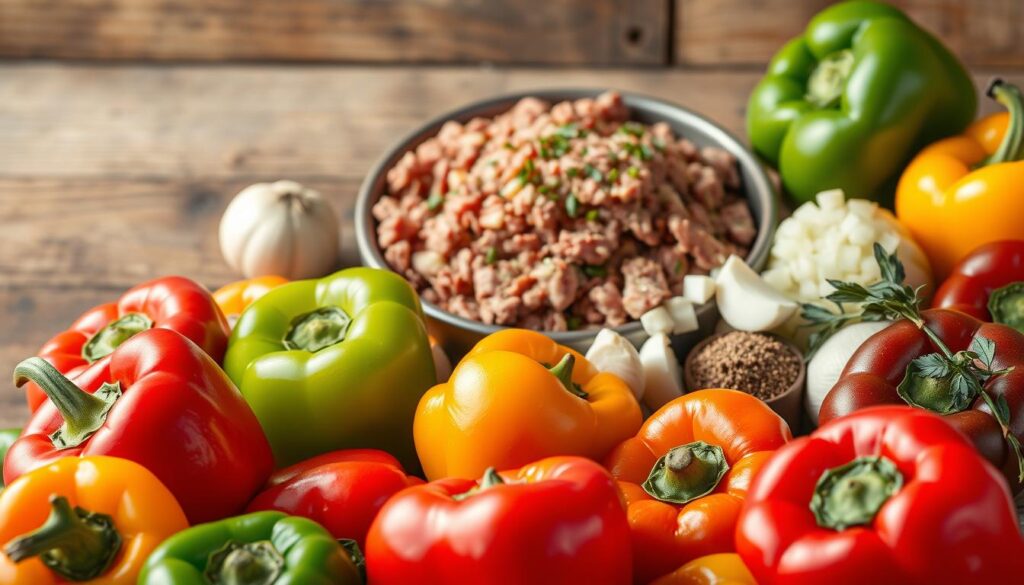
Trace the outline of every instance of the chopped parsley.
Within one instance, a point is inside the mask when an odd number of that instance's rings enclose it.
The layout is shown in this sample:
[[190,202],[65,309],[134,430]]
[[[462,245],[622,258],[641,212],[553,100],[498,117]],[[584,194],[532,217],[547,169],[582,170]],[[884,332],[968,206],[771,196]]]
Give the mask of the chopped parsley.
[[443,205],[444,201],[444,196],[437,192],[432,192],[429,196],[426,201],[427,206],[428,210],[433,211],[437,210]]
[[566,212],[571,219],[577,217],[579,209],[579,201],[574,193],[570,193],[566,199],[565,204]]
[[587,220],[592,222],[599,220],[599,213],[597,209],[592,209],[587,212],[585,216]]
[[627,122],[620,126],[617,132],[627,135],[638,137],[644,136],[645,128],[642,124],[635,122]]
[[582,268],[583,273],[588,277],[592,278],[599,277],[603,277],[607,275],[607,268],[602,265],[583,265]]
[[497,248],[492,246],[487,250],[485,258],[485,262],[489,265],[493,265],[497,261],[498,257],[498,253]]
[[634,166],[630,166],[627,170],[627,174],[631,177],[633,178],[637,178],[638,177],[640,173],[640,169],[638,167]]
[[607,175],[607,182],[613,183],[617,181],[619,177],[619,170],[616,168],[612,168]]
[[604,181],[604,177],[602,173],[592,165],[588,163],[584,166],[583,170],[586,175],[590,178],[598,182]]

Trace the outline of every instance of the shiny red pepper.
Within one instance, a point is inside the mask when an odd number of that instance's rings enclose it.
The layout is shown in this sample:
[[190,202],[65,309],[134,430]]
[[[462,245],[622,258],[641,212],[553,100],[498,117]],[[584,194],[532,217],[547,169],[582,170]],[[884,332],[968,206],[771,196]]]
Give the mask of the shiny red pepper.
[[354,449],[330,452],[301,462],[272,473],[265,489],[252,500],[247,511],[277,510],[293,515],[309,518],[324,526],[335,538],[355,540],[364,549],[366,536],[372,522],[379,510],[392,495],[409,486],[422,484],[424,480],[406,475],[397,459],[384,451],[369,449]]
[[270,446],[252,410],[220,367],[199,347],[175,331],[159,328],[141,332],[119,346],[107,359],[97,361],[71,381],[39,357],[27,359],[14,370],[16,385],[32,378],[50,397],[33,415],[22,436],[11,446],[4,463],[4,477],[7,484],[23,474],[65,456],[107,455],[135,461],[150,470],[174,494],[192,524],[226,517],[241,511],[270,475],[273,466]]
[[445,479],[406,489],[389,500],[373,523],[367,541],[366,554],[369,582],[378,585],[562,585],[573,583],[592,585],[630,585],[632,572],[629,526],[620,496],[611,475],[595,462],[579,457],[552,457],[501,475],[489,469],[479,483],[468,479]]
[[897,406],[868,409],[835,421],[779,449],[753,482],[737,527],[736,541],[739,554],[760,585],[856,585],[869,584],[934,585],[983,583],[987,585],[1019,583],[1024,570],[1024,550],[1011,497],[997,470],[977,455],[963,436],[939,417],[921,409]]
[[[819,421],[822,425],[868,406],[890,404],[906,404],[897,391],[913,359],[939,351],[927,334],[907,320],[901,320],[874,335],[864,342],[849,360],[838,381],[826,396],[820,409]],[[932,309],[921,312],[925,325],[954,352],[968,349],[977,337],[995,342],[995,368],[1014,368],[1009,373],[993,377],[983,384],[983,389],[994,399],[1005,395],[1009,417],[1008,430],[1020,441],[1024,441],[1024,335],[1007,326],[982,322],[964,313],[943,309]],[[1017,457],[1005,440],[1001,427],[980,395],[966,409],[945,415],[945,419],[969,438],[983,456],[1003,472],[1015,494],[1021,490]]]
[[[208,290],[200,284],[184,277],[170,276],[140,284],[127,291],[118,301],[99,305],[82,314],[67,330],[56,335],[44,344],[37,355],[52,364],[61,373],[71,377],[86,369],[90,364],[107,356],[119,345],[138,332],[153,328],[173,329],[196,343],[219,364],[223,358],[230,330],[225,318]],[[46,396],[38,386],[30,382],[24,387],[30,410],[34,411],[46,400]]]
[[1024,240],[1004,240],[983,245],[958,262],[951,274],[941,285],[934,296],[932,306],[936,308],[949,308],[964,312],[980,320],[1007,324],[1024,333]]

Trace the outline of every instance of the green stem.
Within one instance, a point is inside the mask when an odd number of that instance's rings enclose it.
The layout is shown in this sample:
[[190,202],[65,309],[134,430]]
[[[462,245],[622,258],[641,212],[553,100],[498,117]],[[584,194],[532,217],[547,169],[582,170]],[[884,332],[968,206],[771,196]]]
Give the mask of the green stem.
[[262,541],[242,543],[235,541],[228,541],[224,546],[210,554],[204,575],[209,583],[220,585],[272,585],[284,571],[285,560],[269,539]]
[[494,467],[488,467],[484,472],[483,476],[478,482],[476,486],[462,493],[454,495],[453,499],[457,501],[461,501],[480,492],[496,486],[504,485],[506,483]]
[[282,341],[286,348],[292,350],[302,350],[314,353],[340,342],[344,341],[351,319],[341,308],[333,306],[325,306],[301,315],[293,319],[291,324]]
[[1024,155],[1024,100],[1018,87],[996,77],[990,84],[987,90],[987,95],[1006,107],[1009,113],[1009,122],[1006,132],[1000,145],[996,152],[986,159],[981,166],[1021,160]]
[[846,82],[852,71],[855,59],[851,50],[845,49],[836,52],[826,57],[819,62],[808,79],[806,99],[815,106],[822,109],[832,107],[840,102]]
[[572,375],[575,362],[574,354],[568,353],[554,366],[548,369],[561,383],[568,391],[581,398],[586,399],[589,395],[579,387],[580,386],[572,381]]
[[50,499],[51,513],[42,526],[34,531],[11,540],[4,548],[4,553],[15,563],[37,556],[47,567],[67,580],[80,582],[95,579],[107,571],[122,546],[122,539],[109,516],[88,511],[81,508],[73,508],[64,496],[52,495]]
[[730,468],[725,458],[722,447],[701,441],[696,441],[673,448],[656,462],[642,487],[649,495],[663,502],[678,504],[684,504],[712,492]]
[[138,333],[152,328],[153,322],[149,317],[141,313],[128,313],[96,332],[83,346],[81,352],[84,359],[91,363],[112,353],[123,343]]
[[829,469],[822,474],[817,483],[809,506],[819,526],[838,531],[851,527],[870,524],[880,509],[903,485],[903,477],[894,463],[885,457],[860,457],[844,465]]
[[992,415],[1000,426],[1002,432],[1005,440],[1009,443],[1011,449],[1014,453],[1018,463],[1018,481],[1024,484],[1024,450],[1016,436],[1010,431],[1009,426],[1010,421],[1006,420],[1000,413],[1002,412],[997,406],[992,398],[983,388],[980,393],[983,399],[990,410]]
[[93,394],[84,391],[77,386],[50,364],[41,358],[33,357],[20,362],[14,370],[14,384],[18,387],[31,380],[40,387],[57,409],[64,421],[63,425],[50,436],[51,440],[57,449],[65,449],[78,446],[103,426],[110,410],[122,393],[119,383],[106,383]]

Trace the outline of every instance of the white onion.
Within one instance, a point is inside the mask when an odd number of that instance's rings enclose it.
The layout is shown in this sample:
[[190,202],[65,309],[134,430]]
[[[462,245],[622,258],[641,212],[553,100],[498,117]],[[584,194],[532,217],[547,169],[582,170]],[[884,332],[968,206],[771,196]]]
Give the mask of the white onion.
[[884,321],[880,322],[860,322],[842,328],[825,342],[810,361],[807,368],[807,380],[805,398],[805,407],[812,421],[817,424],[820,407],[825,397],[838,380],[842,371],[855,351],[870,337],[879,331],[889,326],[891,322]]

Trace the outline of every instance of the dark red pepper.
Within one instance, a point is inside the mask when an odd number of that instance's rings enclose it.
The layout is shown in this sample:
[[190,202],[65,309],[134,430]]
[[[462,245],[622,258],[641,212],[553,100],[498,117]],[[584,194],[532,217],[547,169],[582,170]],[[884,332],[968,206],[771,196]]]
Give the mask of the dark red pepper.
[[[67,330],[56,335],[44,344],[37,355],[50,363],[63,374],[72,377],[85,370],[90,364],[107,356],[119,345],[136,333],[153,328],[171,329],[183,335],[198,345],[218,363],[222,361],[230,330],[226,320],[209,291],[200,284],[184,277],[170,276],[140,284],[127,291],[118,301],[99,305],[82,314]],[[24,387],[30,410],[34,411],[48,398],[36,384],[30,382]]]
[[[907,375],[908,367],[915,358],[941,351],[928,334],[909,320],[900,320],[866,340],[852,356],[837,382],[823,401],[818,419],[822,425],[868,406],[906,403],[899,393],[898,387]],[[983,391],[997,404],[1005,397],[1008,430],[1018,442],[1024,439],[1024,335],[1005,325],[985,323],[962,312],[943,309],[933,309],[920,312],[926,326],[953,352],[968,350],[977,337],[994,342],[994,369],[1014,368],[1007,373],[991,377],[983,383]],[[983,456],[1001,470],[1008,480],[1014,493],[1021,491],[1020,467],[1015,453],[1004,436],[1002,427],[983,397],[979,394],[966,408],[945,415],[946,420],[968,437]]]
[[277,510],[314,520],[326,528],[335,538],[355,540],[361,548],[365,548],[365,538],[378,511],[391,496],[409,486],[422,484],[424,480],[406,475],[397,459],[384,451],[369,449],[336,450],[273,472],[265,489],[252,500],[247,511]]
[[951,274],[938,289],[933,299],[932,307],[955,309],[966,313],[980,320],[1007,324],[1024,333],[1024,240],[1004,240],[983,245],[973,251],[956,265]]
[[140,332],[114,350],[108,359],[98,360],[71,381],[39,357],[24,361],[15,369],[15,384],[31,379],[43,387],[50,399],[35,412],[21,437],[11,447],[4,462],[4,478],[8,484],[25,473],[62,457],[100,455],[119,457],[140,463],[158,477],[175,496],[192,524],[230,516],[241,511],[271,473],[273,464],[270,446],[252,410],[224,372],[202,349],[175,331],[159,328]]

